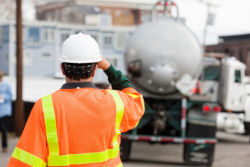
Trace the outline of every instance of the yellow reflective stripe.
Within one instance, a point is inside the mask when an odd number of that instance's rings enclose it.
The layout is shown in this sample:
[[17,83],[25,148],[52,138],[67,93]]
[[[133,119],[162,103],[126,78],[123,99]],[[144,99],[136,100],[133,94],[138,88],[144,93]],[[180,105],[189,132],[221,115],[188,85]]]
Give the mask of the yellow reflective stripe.
[[45,121],[46,133],[49,150],[49,155],[59,155],[59,147],[57,133],[56,123],[54,109],[53,105],[52,96],[50,95],[48,95],[44,97],[43,96],[42,101],[43,109]]
[[145,112],[145,107],[144,100],[142,95],[137,95],[129,93],[125,93],[129,95],[130,95],[134,98],[140,97],[142,102],[143,109]]
[[[130,95],[134,98],[140,97],[141,98],[141,102],[143,107],[143,111],[145,112],[145,107],[144,100],[142,95],[137,95],[129,93],[125,93],[129,95]],[[137,127],[137,124],[138,126],[140,119],[136,124],[134,128]]]
[[122,163],[116,166],[117,167],[123,167],[123,164]]
[[116,90],[106,90],[113,96],[116,106],[116,123],[115,128],[116,130],[116,134],[113,139],[113,146],[115,147],[119,146],[117,139],[118,137],[121,133],[119,127],[120,129],[120,125],[124,112],[124,106],[123,102],[118,93]]
[[92,153],[76,154],[72,154],[56,156],[48,156],[48,166],[63,166],[74,165],[85,164],[94,163],[98,163],[106,161],[110,159],[116,158],[119,154],[119,147],[115,147],[117,148],[107,150],[102,152]]
[[138,121],[135,126],[134,128],[136,128],[139,123],[139,121]]
[[131,93],[125,93],[128,95],[132,96],[134,98],[140,97],[140,95],[136,95]]
[[145,105],[144,100],[142,95],[141,94],[141,99],[143,107],[143,111],[145,112]]
[[29,153],[16,147],[12,155],[12,157],[20,161],[33,167],[46,167],[47,165],[47,163],[46,163],[41,159],[36,156]]

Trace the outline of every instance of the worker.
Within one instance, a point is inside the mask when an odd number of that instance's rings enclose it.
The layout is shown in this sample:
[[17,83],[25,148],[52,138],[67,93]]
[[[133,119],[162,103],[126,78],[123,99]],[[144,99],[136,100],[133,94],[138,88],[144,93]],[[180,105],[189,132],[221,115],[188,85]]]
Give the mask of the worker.
[[8,152],[7,145],[8,147],[7,140],[7,135],[9,122],[9,118],[12,114],[12,93],[10,84],[4,80],[3,81],[4,72],[0,70],[0,129],[2,133],[2,148],[4,153]]
[[[16,147],[8,164],[8,167],[28,167],[33,166],[42,167],[46,166],[73,167],[122,167],[122,163],[119,154],[120,134],[134,128],[144,113],[144,103],[142,95],[132,88],[128,79],[119,71],[114,68],[100,53],[98,44],[91,36],[80,33],[75,35],[71,35],[63,44],[60,59],[62,72],[66,79],[66,83],[60,89],[53,93],[42,98],[36,102],[31,112],[21,137]],[[96,72],[97,68],[102,69],[106,74],[112,86],[113,90],[98,89],[92,82]]]

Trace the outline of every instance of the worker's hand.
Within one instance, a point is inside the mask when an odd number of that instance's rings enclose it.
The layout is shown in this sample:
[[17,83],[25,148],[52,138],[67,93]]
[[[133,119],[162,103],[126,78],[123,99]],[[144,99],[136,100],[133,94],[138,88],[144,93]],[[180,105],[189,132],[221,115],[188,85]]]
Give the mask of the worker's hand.
[[102,60],[99,62],[98,63],[98,68],[103,69],[103,71],[107,70],[110,66],[111,65],[103,55],[100,56],[102,56]]

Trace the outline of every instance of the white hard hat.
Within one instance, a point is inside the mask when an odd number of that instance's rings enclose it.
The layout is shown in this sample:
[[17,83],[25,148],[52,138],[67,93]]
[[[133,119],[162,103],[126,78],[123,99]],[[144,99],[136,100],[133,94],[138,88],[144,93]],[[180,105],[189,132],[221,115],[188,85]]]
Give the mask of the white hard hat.
[[102,60],[100,53],[99,47],[97,43],[90,35],[86,35],[81,33],[79,33],[75,35],[71,35],[68,39],[66,39],[62,46],[62,52],[60,56],[59,54],[59,61],[67,63],[93,63],[98,62]]

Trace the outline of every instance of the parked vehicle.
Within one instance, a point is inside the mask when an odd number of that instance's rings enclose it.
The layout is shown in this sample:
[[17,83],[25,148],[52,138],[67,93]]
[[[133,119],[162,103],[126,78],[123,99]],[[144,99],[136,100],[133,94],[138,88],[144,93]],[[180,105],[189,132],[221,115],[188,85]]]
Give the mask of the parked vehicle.
[[204,60],[204,71],[200,81],[201,89],[201,94],[206,94],[211,97],[214,101],[219,103],[222,109],[220,113],[217,114],[217,129],[222,130],[229,133],[246,134],[250,134],[250,89],[249,78],[245,74],[246,65],[241,62],[234,57],[228,57],[227,55],[223,54],[209,53]]

